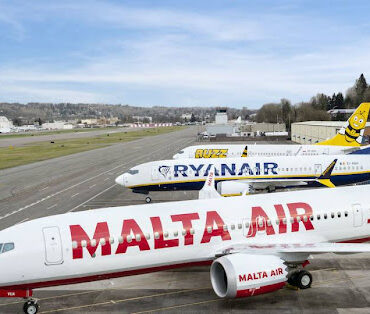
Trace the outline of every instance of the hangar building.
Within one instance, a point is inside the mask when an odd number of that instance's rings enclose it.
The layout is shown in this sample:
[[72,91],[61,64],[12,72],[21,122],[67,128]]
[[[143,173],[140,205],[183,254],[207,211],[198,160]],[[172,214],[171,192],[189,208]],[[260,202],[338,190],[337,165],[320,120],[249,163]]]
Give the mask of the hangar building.
[[[346,122],[344,121],[306,121],[304,122],[300,122],[292,123],[291,128],[291,137],[292,141],[302,144],[314,144],[325,140],[334,136],[341,128]],[[364,135],[368,137],[370,134],[370,121],[366,125],[366,129]]]

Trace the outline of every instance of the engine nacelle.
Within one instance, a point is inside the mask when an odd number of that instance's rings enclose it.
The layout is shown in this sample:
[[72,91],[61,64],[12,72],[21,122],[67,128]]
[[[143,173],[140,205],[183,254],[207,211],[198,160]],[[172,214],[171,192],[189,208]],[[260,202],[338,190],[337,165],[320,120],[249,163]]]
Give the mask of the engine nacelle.
[[288,270],[283,260],[276,256],[272,255],[255,255],[236,253],[237,254],[226,255],[215,260],[212,265],[210,271],[212,285],[215,292],[220,298],[227,298],[246,297],[271,292],[279,289],[283,287],[287,280]]
[[217,192],[223,196],[233,196],[240,195],[246,191],[247,191],[247,194],[251,194],[253,192],[253,188],[251,184],[234,181],[222,181],[217,184]]

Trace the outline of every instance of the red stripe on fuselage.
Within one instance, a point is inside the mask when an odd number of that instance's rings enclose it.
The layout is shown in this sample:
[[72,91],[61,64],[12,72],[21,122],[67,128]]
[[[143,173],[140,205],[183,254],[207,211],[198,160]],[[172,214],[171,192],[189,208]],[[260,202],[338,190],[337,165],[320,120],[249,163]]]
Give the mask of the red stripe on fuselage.
[[88,282],[101,280],[121,277],[142,274],[173,269],[181,268],[185,267],[202,266],[207,266],[211,264],[213,260],[207,260],[209,261],[193,262],[178,264],[161,266],[134,270],[111,273],[81,277],[72,278],[41,282],[29,283],[1,287],[2,290],[19,289],[34,289],[55,286]]
[[359,243],[370,242],[370,237],[365,237],[367,238],[362,238],[349,240],[338,242],[339,243]]

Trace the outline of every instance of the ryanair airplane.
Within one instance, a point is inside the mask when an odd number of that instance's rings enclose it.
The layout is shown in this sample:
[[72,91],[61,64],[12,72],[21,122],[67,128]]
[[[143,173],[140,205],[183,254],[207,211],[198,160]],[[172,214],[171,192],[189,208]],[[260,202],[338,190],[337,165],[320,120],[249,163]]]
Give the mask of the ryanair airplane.
[[[255,190],[267,190],[271,192],[277,188],[319,186],[325,186],[332,187],[362,182],[370,180],[370,147],[361,154],[340,155],[328,156],[289,156],[270,158],[272,157],[251,157],[247,160],[243,158],[162,160],[145,163],[132,168],[126,173],[116,178],[116,183],[131,189],[137,193],[147,194],[151,191],[194,190],[201,189],[212,166],[215,168],[215,182],[219,193],[224,196],[238,195]],[[150,202],[150,196],[145,201]]]
[[355,111],[344,125],[334,137],[323,142],[316,143],[315,145],[265,145],[261,144],[253,145],[227,144],[198,145],[186,147],[172,157],[175,159],[194,158],[217,158],[250,157],[264,157],[287,156],[339,155],[348,153],[358,149],[361,145],[370,107],[370,103],[362,103]]

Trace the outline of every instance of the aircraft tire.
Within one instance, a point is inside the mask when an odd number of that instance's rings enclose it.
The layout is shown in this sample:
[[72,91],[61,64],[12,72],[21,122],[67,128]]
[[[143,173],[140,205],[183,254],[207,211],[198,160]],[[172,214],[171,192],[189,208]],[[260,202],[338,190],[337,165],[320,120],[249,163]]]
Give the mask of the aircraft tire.
[[36,314],[38,312],[39,306],[35,301],[31,300],[30,300],[26,302],[25,303],[23,307],[24,313],[29,314]]
[[300,270],[302,271],[299,271],[295,279],[296,281],[296,286],[301,289],[307,289],[311,287],[312,281],[312,276],[309,272],[305,270]]

